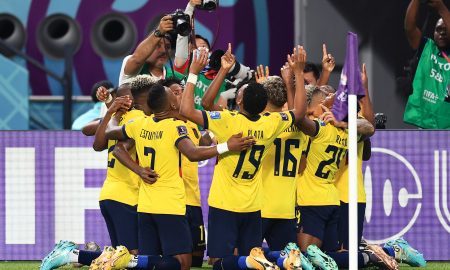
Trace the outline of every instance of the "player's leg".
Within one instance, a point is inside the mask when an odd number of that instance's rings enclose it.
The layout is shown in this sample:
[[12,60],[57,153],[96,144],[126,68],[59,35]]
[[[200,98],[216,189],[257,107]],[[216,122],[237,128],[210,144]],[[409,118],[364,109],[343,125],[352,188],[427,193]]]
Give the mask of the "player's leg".
[[297,239],[296,230],[296,219],[272,219],[272,225],[271,229],[265,236],[268,246],[270,250],[279,250],[279,251],[284,249],[288,243],[295,243]]
[[341,201],[341,203],[339,207],[340,208],[339,217],[338,228],[338,232],[339,250],[348,250],[349,248],[348,241],[349,233],[348,212],[348,204]]
[[100,209],[105,221],[110,238],[111,242],[111,246],[116,247],[118,244],[117,235],[111,213],[111,200],[103,200],[99,202]]
[[189,270],[192,262],[192,241],[190,229],[185,215],[156,214],[152,214],[153,218],[154,218],[161,244],[162,256],[174,256],[179,261],[182,270]]
[[110,216],[110,220],[112,221],[116,235],[117,243],[115,247],[119,246],[119,245],[127,247],[130,253],[136,255],[138,254],[138,221],[137,206],[132,206],[118,202],[114,201],[109,201],[108,205]]
[[426,267],[426,261],[421,253],[409,245],[409,243],[403,238],[393,240],[389,241],[385,244],[383,249],[391,256],[395,258],[397,262],[402,262],[406,263],[411,266],[418,267]]
[[[210,259],[210,264],[214,265],[216,263],[222,258],[225,258],[234,255],[234,250],[237,246],[238,232],[238,222],[237,218],[238,214],[233,212],[209,206],[208,223],[208,246],[207,253]],[[220,262],[218,264],[220,267]]]
[[322,245],[322,239],[323,239],[326,222],[324,218],[321,216],[321,212],[316,210],[320,209],[319,207],[311,206],[299,206],[300,215],[300,219],[298,231],[297,236],[297,241],[301,251],[306,252],[309,245],[315,245],[320,248]]
[[269,240],[266,238],[269,238],[271,234],[271,232],[270,234],[272,223],[272,219],[268,218],[261,218],[262,229],[261,234],[262,235],[261,239],[261,243],[263,243],[264,239],[265,239],[268,244]]
[[192,267],[202,267],[204,254],[205,248],[206,250],[205,233],[202,211],[201,207],[197,206],[193,206],[187,205],[186,208],[186,215],[190,229],[193,243],[192,263]]
[[49,270],[58,268],[69,263],[78,263],[84,265],[90,265],[92,261],[101,255],[101,252],[79,250],[77,245],[75,243],[68,241],[62,240],[56,244],[52,251],[43,259],[39,270]]
[[[120,245],[116,250],[116,251],[105,264],[105,265],[109,263],[115,269],[131,268],[167,270],[175,270],[181,268],[180,263],[176,259],[171,256],[161,256],[161,246],[156,223],[152,214],[144,213],[138,213],[138,225],[139,249],[143,255],[134,256],[130,255],[126,247]],[[99,265],[98,269],[102,269],[103,265]]]

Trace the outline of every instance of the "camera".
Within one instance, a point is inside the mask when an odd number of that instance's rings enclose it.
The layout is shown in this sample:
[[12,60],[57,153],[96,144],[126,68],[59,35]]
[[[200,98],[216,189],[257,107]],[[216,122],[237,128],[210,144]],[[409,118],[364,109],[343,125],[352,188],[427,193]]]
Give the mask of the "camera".
[[189,35],[192,29],[190,22],[190,16],[179,9],[178,9],[173,13],[169,15],[172,17],[174,28],[173,32],[182,36],[186,36]]
[[202,0],[202,4],[196,7],[198,8],[198,9],[210,11],[215,10],[219,4],[219,0]]
[[375,115],[375,119],[376,129],[386,129],[387,116],[382,113],[376,113]]

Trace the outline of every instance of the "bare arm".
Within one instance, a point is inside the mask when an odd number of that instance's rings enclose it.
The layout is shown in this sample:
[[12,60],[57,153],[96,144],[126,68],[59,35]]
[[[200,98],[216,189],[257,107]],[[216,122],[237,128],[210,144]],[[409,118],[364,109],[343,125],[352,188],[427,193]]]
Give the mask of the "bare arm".
[[[183,66],[186,62],[189,56],[189,36],[184,36],[178,35],[177,37],[175,54],[174,65],[179,68]],[[194,13],[195,7],[195,6],[200,5],[201,5],[202,1],[203,0],[190,0],[186,7],[184,13],[189,15],[191,19]]]
[[364,136],[364,138],[370,137],[375,133],[375,129],[374,127],[368,120],[364,119],[357,119],[357,133]]
[[327,49],[325,44],[323,44],[323,49],[322,68],[322,72],[319,79],[317,83],[318,86],[327,85],[332,72],[334,70],[335,64],[335,60],[333,56],[327,52]]
[[113,114],[115,113],[118,115],[113,118],[119,118],[122,113],[117,113],[120,109],[121,112],[128,110],[131,105],[131,101],[128,96],[123,96],[116,99],[108,110],[102,122],[101,122],[96,130],[93,145],[94,151],[101,151],[107,148],[108,140],[105,135],[105,131],[108,124]]
[[236,63],[234,55],[231,52],[231,44],[229,44],[227,52],[222,56],[221,61],[221,67],[218,73],[210,85],[202,98],[202,105],[206,110],[213,111],[222,111],[223,107],[219,106],[218,104],[214,104],[215,98],[219,95],[219,91],[221,86],[225,79],[232,66]]
[[208,62],[208,52],[204,50],[201,50],[198,55],[195,51],[193,55],[193,60],[190,67],[190,74],[184,90],[182,95],[182,99],[179,113],[186,118],[192,122],[203,127],[204,123],[202,111],[195,109],[194,102],[194,92],[196,81],[189,81],[191,77],[191,74],[198,76],[199,72],[205,67]]
[[287,61],[284,66],[281,69],[281,76],[286,86],[287,92],[287,96],[288,110],[292,110],[294,106],[294,101],[295,91],[294,78],[293,73]]
[[301,45],[297,47],[299,48],[294,48],[294,52],[292,56],[288,54],[288,61],[289,65],[293,71],[295,78],[295,88],[296,90],[294,100],[294,108],[292,111],[294,115],[296,123],[302,120],[306,114],[306,95],[304,83],[304,69],[306,61],[306,52]]
[[362,69],[361,76],[363,83],[365,92],[365,96],[362,98],[360,100],[361,111],[360,111],[362,116],[366,119],[374,126],[375,126],[375,120],[373,108],[373,105],[370,98],[368,87],[368,79],[367,75],[366,66],[367,65],[363,64]]
[[417,18],[420,5],[420,1],[418,0],[411,0],[411,1],[407,9],[404,23],[404,27],[408,41],[410,45],[413,49],[417,49],[419,48],[422,35],[421,31],[417,26]]
[[[148,57],[152,54],[155,49],[161,38],[162,37],[157,37],[152,33],[143,41],[138,45],[136,49],[132,55],[128,60],[125,65],[124,69],[124,73],[129,76],[133,76],[138,74]],[[158,29],[162,35],[173,29],[173,23],[170,15],[163,17],[160,22]]]
[[[182,139],[177,146],[180,152],[188,158],[191,162],[205,160],[213,157],[219,155],[218,146],[200,146],[196,147],[193,142],[189,139]],[[255,144],[255,140],[251,137],[242,137],[242,131],[241,133],[233,135],[229,138],[226,144],[229,151],[235,151],[237,152],[245,150],[249,148]]]
[[92,121],[84,126],[82,129],[82,133],[86,136],[94,136],[97,129],[100,124],[100,119],[99,119]]
[[200,137],[199,145],[202,146],[210,146],[213,142],[213,141],[208,131],[205,131],[201,138]]

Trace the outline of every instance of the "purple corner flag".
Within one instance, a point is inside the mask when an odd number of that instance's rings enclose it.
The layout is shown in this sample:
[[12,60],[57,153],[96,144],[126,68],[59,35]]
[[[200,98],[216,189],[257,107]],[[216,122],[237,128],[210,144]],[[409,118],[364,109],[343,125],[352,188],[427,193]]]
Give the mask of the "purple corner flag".
[[348,31],[347,40],[346,59],[342,71],[338,88],[336,92],[336,97],[332,109],[334,115],[338,121],[341,121],[347,117],[348,111],[348,95],[356,95],[359,97],[363,97],[365,94],[364,87],[362,83],[359,64],[358,49],[358,38],[356,34]]

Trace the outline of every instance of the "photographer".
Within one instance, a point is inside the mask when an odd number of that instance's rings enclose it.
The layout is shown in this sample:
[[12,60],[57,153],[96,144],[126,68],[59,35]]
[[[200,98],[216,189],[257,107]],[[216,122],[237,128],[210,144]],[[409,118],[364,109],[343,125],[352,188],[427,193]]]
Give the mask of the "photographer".
[[121,69],[119,79],[119,86],[126,80],[139,74],[148,74],[159,79],[172,76],[168,72],[164,66],[168,60],[170,47],[170,43],[165,34],[173,30],[173,26],[172,15],[165,15],[160,21],[159,27],[138,45],[133,54],[124,58]]
[[[414,49],[418,49],[418,55],[419,61],[413,83],[413,92],[410,96],[405,109],[404,118],[405,122],[426,129],[450,129],[450,117],[448,117],[450,112],[450,60],[449,56],[450,52],[450,12],[441,0],[411,0],[406,13],[405,22],[405,29],[409,44]],[[416,22],[421,2],[425,3],[439,14],[441,18],[437,22],[435,27],[433,39],[422,36],[421,30],[417,27]]]
[[[192,53],[194,49],[207,49],[209,52],[211,48],[208,40],[200,35],[195,35],[195,38],[191,39],[187,36],[178,35],[177,40],[174,65],[175,76],[181,79],[187,75],[192,57]],[[211,84],[213,80],[217,75],[220,68],[220,64],[221,58],[225,52],[221,50],[217,50],[210,53],[210,61],[208,66],[199,74],[197,83],[194,92],[194,101],[196,109],[203,109],[201,102],[203,95]],[[243,79],[249,77],[251,77],[250,68],[244,66],[239,63],[235,64],[227,75],[228,78]],[[192,18],[195,8],[209,10],[205,5],[205,0],[202,7],[202,0],[190,0],[184,12]],[[227,108],[227,100],[219,94],[226,90],[226,85],[225,81],[221,83],[219,93],[214,99],[214,103],[223,108]],[[208,4],[212,4],[215,1],[208,1]]]

